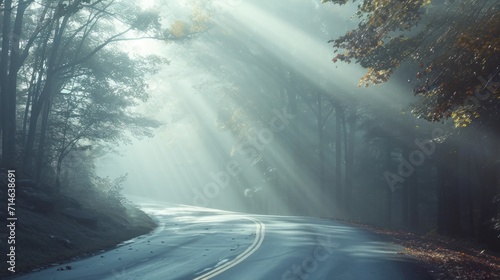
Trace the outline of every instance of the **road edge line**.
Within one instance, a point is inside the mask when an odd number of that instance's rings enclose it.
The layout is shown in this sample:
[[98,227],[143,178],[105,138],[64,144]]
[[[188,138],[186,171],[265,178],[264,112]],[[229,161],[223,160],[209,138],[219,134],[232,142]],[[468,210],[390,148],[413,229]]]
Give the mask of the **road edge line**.
[[265,224],[256,219],[248,217],[243,217],[254,222],[256,227],[256,237],[253,242],[244,252],[237,256],[232,260],[204,274],[193,279],[194,280],[206,280],[216,276],[224,272],[237,265],[254,253],[254,252],[258,250],[262,243],[264,239],[265,233]]

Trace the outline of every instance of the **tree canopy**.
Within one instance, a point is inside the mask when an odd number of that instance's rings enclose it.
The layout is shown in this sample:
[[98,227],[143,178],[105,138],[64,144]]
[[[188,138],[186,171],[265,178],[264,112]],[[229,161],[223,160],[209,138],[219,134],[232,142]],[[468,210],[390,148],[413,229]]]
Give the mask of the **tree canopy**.
[[[367,0],[358,5],[356,15],[359,19],[358,27],[337,38],[330,41],[338,54],[333,58],[334,62],[355,62],[367,69],[367,74],[360,79],[359,85],[379,84],[387,81],[396,70],[404,65],[412,71],[415,81],[414,93],[423,97],[414,107],[414,114],[431,121],[439,121],[451,117],[457,126],[465,126],[476,119],[490,123],[499,119],[498,110],[500,91],[498,80],[500,53],[500,13],[498,1],[489,1],[460,0],[454,1],[432,0]],[[348,4],[349,0],[322,0],[338,4]]]
[[58,186],[63,161],[72,150],[88,151],[96,146],[104,146],[133,137],[152,136],[152,130],[161,124],[136,113],[134,108],[148,99],[150,94],[146,80],[148,76],[156,73],[162,64],[169,63],[166,59],[155,55],[132,53],[121,42],[145,39],[153,39],[166,42],[184,40],[204,31],[209,20],[201,14],[184,23],[190,27],[180,32],[166,20],[162,18],[159,10],[142,9],[139,3],[127,0],[111,1],[96,0],[46,1],[9,1],[2,1],[0,67],[0,133],[2,137],[1,167],[17,167],[39,180],[42,176],[55,178]]

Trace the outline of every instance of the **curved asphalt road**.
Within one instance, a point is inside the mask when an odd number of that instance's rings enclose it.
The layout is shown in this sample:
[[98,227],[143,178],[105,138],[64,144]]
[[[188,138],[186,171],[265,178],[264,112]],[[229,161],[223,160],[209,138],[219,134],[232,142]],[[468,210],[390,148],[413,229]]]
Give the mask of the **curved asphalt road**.
[[[145,210],[158,221],[159,227],[151,233],[129,241],[118,246],[113,250],[85,259],[14,278],[15,279],[72,279],[147,279],[186,279],[269,280],[342,279],[409,279],[416,280],[433,278],[416,262],[398,253],[402,248],[381,241],[365,231],[345,224],[323,219],[300,217],[250,215],[189,206],[172,205],[150,202],[141,204]],[[58,271],[57,268],[71,266],[71,270]]]

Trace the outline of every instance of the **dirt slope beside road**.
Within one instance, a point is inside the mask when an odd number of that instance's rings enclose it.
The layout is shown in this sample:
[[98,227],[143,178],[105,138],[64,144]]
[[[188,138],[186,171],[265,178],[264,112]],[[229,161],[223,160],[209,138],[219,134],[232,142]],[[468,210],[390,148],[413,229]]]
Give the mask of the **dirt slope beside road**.
[[[18,181],[16,188],[15,213],[16,220],[14,230],[0,230],[0,248],[2,263],[5,264],[13,258],[6,256],[10,251],[10,246],[15,246],[15,273],[8,271],[6,266],[1,265],[0,278],[7,277],[37,270],[44,267],[52,266],[56,269],[72,269],[61,265],[65,262],[97,253],[103,250],[109,249],[126,240],[148,233],[156,227],[155,222],[146,214],[140,210],[132,203],[107,197],[103,197],[97,192],[71,196],[53,192],[30,180]],[[2,187],[0,193],[0,198],[4,206],[0,211],[0,220],[7,224],[7,197],[6,188]],[[15,244],[8,244],[7,240],[13,231],[15,235]]]

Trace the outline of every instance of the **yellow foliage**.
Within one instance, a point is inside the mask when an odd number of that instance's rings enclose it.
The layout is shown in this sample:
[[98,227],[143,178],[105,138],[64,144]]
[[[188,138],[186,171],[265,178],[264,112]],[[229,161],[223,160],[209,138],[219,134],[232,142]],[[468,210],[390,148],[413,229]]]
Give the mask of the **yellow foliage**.
[[207,25],[210,21],[210,17],[208,13],[199,7],[197,7],[193,12],[192,16],[191,14],[192,25],[190,29],[191,32],[201,32],[207,29]]
[[194,9],[188,20],[184,21],[185,20],[177,20],[172,23],[170,27],[170,32],[173,36],[178,37],[189,35],[191,33],[197,33],[205,31],[207,29],[210,22],[210,14],[200,6],[194,7]]
[[476,111],[472,114],[468,112],[467,113],[464,109],[460,109],[456,111],[451,113],[451,118],[453,119],[455,127],[457,128],[461,127],[465,127],[470,124],[472,123],[472,117],[478,117],[478,113]]
[[180,37],[184,35],[185,35],[186,25],[186,23],[180,20],[177,20],[171,24],[171,26],[170,30],[172,35],[176,37]]
[[367,87],[368,87],[370,83],[373,84],[379,84],[388,81],[389,78],[392,72],[392,70],[390,69],[376,70],[372,68],[368,68],[368,71],[366,75],[362,77],[358,83],[358,87],[362,86],[364,83],[366,88]]

